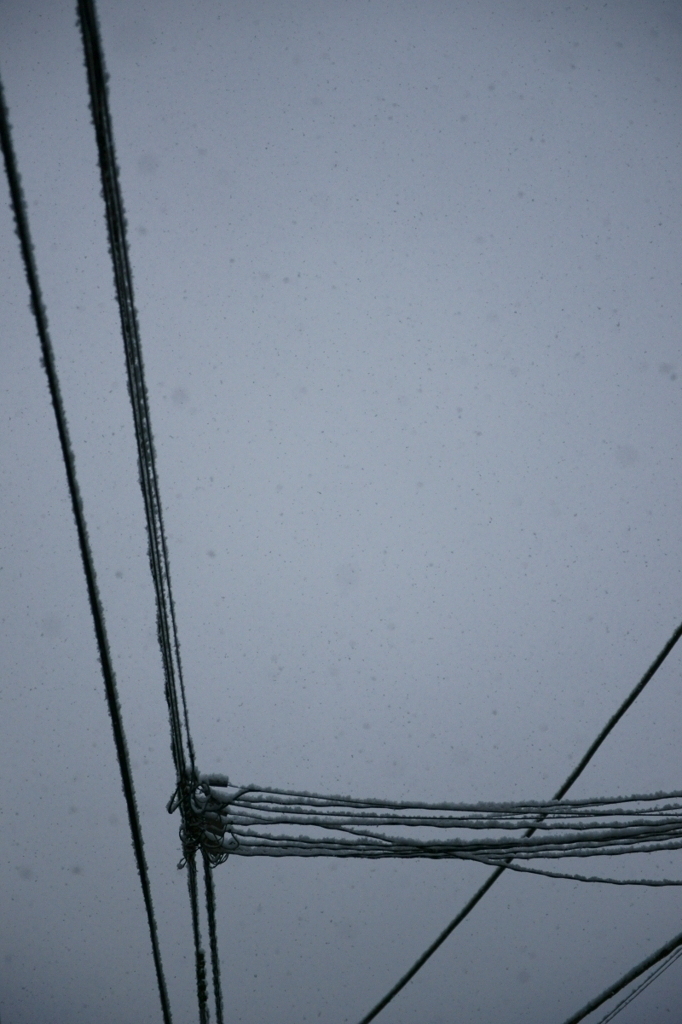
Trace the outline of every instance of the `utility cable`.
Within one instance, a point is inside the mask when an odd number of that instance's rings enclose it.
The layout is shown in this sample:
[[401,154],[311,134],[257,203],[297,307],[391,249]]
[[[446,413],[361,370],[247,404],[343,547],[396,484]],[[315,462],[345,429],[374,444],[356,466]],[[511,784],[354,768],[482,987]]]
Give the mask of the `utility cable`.
[[208,1024],[209,1019],[208,998],[208,988],[206,974],[206,959],[201,943],[199,917],[198,890],[196,874],[196,859],[194,855],[187,858],[188,886],[192,915],[193,936],[195,945],[197,988],[200,1024]]
[[55,416],[82,561],[109,711],[134,850],[146,911],[164,1023],[171,1024],[172,1019],[160,951],[147,865],[130,761],[103,612],[77,477],[75,464],[48,325],[35,262],[26,206],[12,141],[9,117],[0,80],[0,137],[18,237],[30,294],[32,309],[41,346],[42,359]]
[[[613,997],[626,986],[669,955],[682,946],[682,932],[625,974],[617,981],[592,1000],[576,1013],[567,1019],[563,1024],[577,1024],[609,999]],[[646,986],[640,986],[642,990]]]
[[[662,793],[572,801],[459,804],[381,801],[303,792],[231,786],[225,777],[201,776],[191,793],[194,830],[193,841],[214,867],[232,856],[265,856],[462,859],[475,860],[495,867],[511,865],[514,870],[532,870],[509,864],[511,860],[599,857],[682,849],[682,793]],[[682,885],[675,880],[634,880],[602,879],[612,884]],[[598,882],[600,878],[570,874],[571,879]],[[514,837],[513,833],[531,829],[533,834]],[[542,872],[558,878],[557,872]]]
[[201,943],[196,863],[196,847],[192,841],[193,831],[188,793],[196,773],[194,749],[190,731],[170,573],[169,559],[155,458],[155,451],[134,293],[123,200],[120,186],[101,37],[93,0],[78,0],[77,6],[86,66],[92,119],[95,131],[110,250],[124,346],[129,389],[138,453],[138,465],[148,533],[150,566],[156,599],[158,636],[164,670],[165,690],[171,729],[171,746],[176,772],[176,794],[182,820],[183,862],[187,864],[195,955],[196,984],[201,1024],[206,1024],[208,1013],[205,956]]
[[654,981],[682,956],[682,947],[678,947],[668,958],[656,968],[637,986],[609,1012],[596,1023],[598,1024],[608,1024]]
[[[195,775],[193,751],[187,725],[187,710],[179,658],[179,647],[171,592],[167,553],[154,459],[154,451],[142,365],[122,202],[114,153],[102,54],[92,0],[79,0],[79,10],[88,70],[93,118],[97,135],[107,219],[119,301],[140,460],[140,472],[150,537],[150,555],[159,611],[159,634],[163,655],[178,781],[177,798],[183,817],[190,888],[196,875],[194,836],[194,823],[189,812],[186,788]],[[651,668],[650,676],[644,678],[595,741],[585,756],[561,788],[556,798],[560,799],[577,778],[616,723],[641,691],[655,669]],[[502,864],[468,905],[418,963],[420,967],[506,868]],[[184,749],[179,748],[183,730],[175,686],[176,675],[182,700],[191,773],[183,761]],[[388,996],[362,1023],[371,1020],[417,971],[413,968]],[[197,944],[197,982],[201,1005],[205,965],[203,953]],[[197,899],[193,898],[193,916],[196,920]],[[535,831],[531,827],[528,837]]]
[[92,0],[77,0],[87,73],[91,112],[96,137],[110,249],[125,352],[129,392],[133,414],[142,494],[145,508],[149,542],[149,555],[157,606],[157,622],[166,683],[166,693],[171,719],[172,747],[179,783],[183,784],[195,767],[194,750],[189,729],[187,709],[171,585],[168,553],[156,466],[155,452],[134,294],[125,218],[108,97],[107,78],[97,17]]
[[[360,1020],[359,1024],[369,1024],[394,998],[416,974],[457,927],[469,914],[503,874],[507,865],[502,865],[493,872],[457,915],[381,1000]],[[633,689],[598,735],[576,767],[569,775],[555,795],[554,800],[561,800],[586,767],[589,762],[622,717],[641,693],[682,636],[682,624],[680,624],[656,658]],[[535,830],[531,827],[525,835],[529,838]]]
[[215,899],[211,861],[206,850],[202,848],[202,856],[204,868],[204,882],[209,930],[209,938],[211,954],[211,961],[216,1011],[216,1018],[217,1024],[223,1024],[224,1020],[222,991],[218,950]]

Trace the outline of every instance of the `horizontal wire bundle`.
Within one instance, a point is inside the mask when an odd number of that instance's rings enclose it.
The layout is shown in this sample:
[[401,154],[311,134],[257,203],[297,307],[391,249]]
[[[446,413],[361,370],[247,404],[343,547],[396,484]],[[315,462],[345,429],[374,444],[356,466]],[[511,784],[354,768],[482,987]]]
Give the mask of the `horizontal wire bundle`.
[[[463,859],[558,877],[623,884],[658,885],[681,885],[682,881],[663,879],[609,879],[554,872],[511,862],[544,859],[571,858],[670,851],[682,848],[682,791],[585,800],[500,803],[444,803],[396,802],[266,788],[253,785],[235,787],[224,775],[197,776],[191,795],[192,818],[186,841],[203,850],[214,866],[226,860],[229,855],[318,857]],[[443,830],[457,830],[475,834],[441,838]],[[532,830],[532,836],[508,834]],[[482,831],[507,835],[475,835]]]

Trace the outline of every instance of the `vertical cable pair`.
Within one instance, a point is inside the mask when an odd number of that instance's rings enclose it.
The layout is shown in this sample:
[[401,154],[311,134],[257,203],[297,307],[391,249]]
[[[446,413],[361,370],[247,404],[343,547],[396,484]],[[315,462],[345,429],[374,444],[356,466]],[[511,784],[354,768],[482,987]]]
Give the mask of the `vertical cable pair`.
[[[190,792],[196,776],[195,755],[190,730],[167,548],[139,329],[135,304],[125,216],[116,157],[102,44],[93,0],[78,0],[78,15],[86,64],[91,112],[96,138],[110,249],[125,352],[128,383],[136,436],[140,482],[146,514],[150,565],[156,595],[158,636],[162,657],[171,731],[171,744],[176,770],[176,780],[183,831],[188,836],[192,815]],[[187,846],[185,852],[193,927],[197,989],[201,1024],[206,1024],[209,1018],[205,958],[201,940],[195,847]],[[222,1002],[215,916],[215,899],[209,865],[204,860],[207,909],[217,1022],[222,1024]]]

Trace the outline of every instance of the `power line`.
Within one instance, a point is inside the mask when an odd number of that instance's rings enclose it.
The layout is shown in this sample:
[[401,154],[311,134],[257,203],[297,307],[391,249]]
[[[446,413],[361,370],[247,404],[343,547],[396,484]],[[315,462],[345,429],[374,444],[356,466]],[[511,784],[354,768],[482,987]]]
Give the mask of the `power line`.
[[[197,963],[197,985],[201,1007],[205,1006],[205,957],[198,943],[198,914],[195,884],[196,867],[194,857],[197,846],[197,823],[192,814],[188,788],[196,777],[188,723],[168,565],[168,560],[154,460],[154,453],[142,367],[139,339],[121,198],[117,175],[100,44],[91,0],[78,0],[90,86],[93,117],[96,128],[107,216],[127,358],[130,386],[138,443],[141,481],[145,502],[150,540],[150,556],[159,612],[159,635],[163,655],[178,781],[175,800],[170,804],[180,806],[183,821],[182,834],[189,879],[194,922]],[[364,1021],[371,1020],[403,986],[469,911],[506,868],[506,860],[458,917],[392,992]],[[657,664],[633,692],[595,741],[555,798],[560,799],[577,778],[616,723],[635,699],[655,670]],[[191,774],[182,760],[181,740],[182,728],[175,690],[175,675],[179,683],[185,717],[186,739],[190,746]],[[533,835],[535,828],[531,826],[525,838]]]
[[[507,865],[501,865],[493,872],[457,915],[381,1000],[360,1020],[359,1024],[369,1024],[393,999],[405,986],[475,907],[506,870]],[[682,624],[680,624],[666,644],[625,700],[600,732],[576,767],[569,775],[555,795],[554,800],[560,800],[577,779],[618,722],[638,697],[670,653],[682,635]],[[530,829],[525,835],[529,836],[533,834],[534,829]]]
[[[564,1022],[564,1024],[577,1024],[600,1006],[619,992],[626,986],[669,955],[682,947],[682,932],[625,974],[616,982],[610,986]],[[646,986],[640,986],[640,992]],[[636,989],[635,994],[639,994]],[[654,980],[653,976],[650,980]]]
[[216,1007],[216,1018],[217,1024],[224,1024],[222,990],[220,975],[220,965],[218,952],[215,898],[211,861],[206,851],[202,849],[202,856],[204,868],[204,879],[210,943],[214,994]]
[[[107,80],[102,44],[93,0],[78,0],[78,16],[82,37],[88,83],[91,112],[96,138],[110,249],[124,345],[128,383],[137,445],[140,482],[145,510],[151,572],[156,596],[158,637],[162,658],[171,732],[171,746],[176,772],[176,795],[182,818],[181,835],[185,863],[187,867],[194,943],[197,992],[201,1024],[208,1022],[208,1007],[205,954],[201,942],[195,844],[193,840],[192,810],[188,794],[196,773],[194,746],[191,737],[171,581],[168,550],[164,526],[142,352],[135,302],[123,200],[120,185],[108,95]],[[212,951],[216,1005],[222,1004],[214,913],[209,915],[210,946]]]
[[631,1002],[639,995],[655,980],[663,973],[678,959],[682,956],[682,947],[678,947],[668,958],[665,962],[661,963],[657,968],[653,970],[649,976],[635,988],[596,1024],[608,1024]]
[[195,954],[196,974],[200,1024],[208,1024],[209,1019],[208,996],[208,989],[206,971],[206,958],[201,943],[199,915],[198,890],[196,872],[196,859],[193,853],[186,859],[189,896],[190,900]]
[[0,137],[18,237],[30,294],[32,309],[41,346],[42,359],[55,416],[82,561],[109,711],[134,850],[146,911],[164,1023],[171,1024],[172,1019],[160,951],[148,872],[129,756],[103,612],[71,445],[45,309],[39,284],[29,227],[27,211],[11,137],[9,117],[0,80]]
[[[159,640],[163,657],[167,696],[171,720],[172,745],[177,773],[177,804],[183,814],[183,846],[187,864],[197,960],[197,975],[200,1009],[202,1023],[208,1020],[206,970],[205,957],[200,943],[195,854],[199,844],[195,841],[196,828],[192,813],[192,806],[187,794],[188,788],[197,779],[194,750],[190,733],[184,683],[180,658],[179,642],[170,579],[169,562],[155,462],[154,450],[139,336],[132,286],[132,277],[126,235],[122,200],[120,192],[106,88],[106,77],[93,0],[79,0],[78,7],[89,78],[92,113],[97,136],[111,250],[124,338],[131,396],[140,464],[140,477],[147,516],[150,545],[149,553],[157,600]],[[85,554],[82,542],[79,509],[82,518],[82,509],[76,481],[74,466],[73,485],[69,473],[70,459],[73,463],[65,418],[61,427],[60,422],[60,409],[63,415],[56,374],[54,378],[55,390],[53,386],[47,358],[43,355],[62,444],[79,536],[91,603],[97,604],[101,615],[101,609],[84,520],[82,522],[82,532],[85,539]],[[393,997],[416,972],[453,929],[492,885],[508,866],[516,870],[534,870],[511,864],[508,858],[524,856],[523,850],[529,847],[521,843],[510,852],[509,846],[502,848],[504,861],[462,912],[408,974],[374,1010],[360,1024],[370,1021]],[[663,653],[596,739],[581,761],[565,782],[554,798],[559,801],[579,776],[615,725],[636,698],[677,641],[682,631],[682,625]],[[220,991],[214,895],[210,859],[202,845],[205,873],[207,911],[209,920],[214,988],[216,995],[216,1010],[219,1022],[222,1021],[222,999]],[[33,285],[24,247],[19,214],[14,208],[36,320],[44,351],[45,345],[39,324],[40,312],[44,313],[38,290],[34,294]],[[111,669],[111,687],[117,707],[118,720],[110,709],[118,753],[120,743],[127,759],[127,752],[116,692],[115,678]],[[101,633],[107,659],[100,653],[108,694],[109,690],[105,660],[110,661],[104,623],[102,616]],[[529,838],[540,828],[545,828],[538,821],[545,822],[546,811],[535,811],[543,816],[526,831],[525,838]],[[668,880],[629,883],[619,880],[608,880],[620,884],[679,884]],[[585,845],[571,847],[569,854],[561,853],[557,855],[587,855]],[[3,122],[3,150],[10,180],[9,162],[6,153],[5,126]],[[6,113],[0,83],[0,104],[4,121]],[[631,971],[619,985],[620,988],[635,976]],[[93,616],[99,645],[100,639],[96,615],[93,609]],[[131,775],[130,783],[133,806],[137,814]],[[554,877],[581,877],[576,875],[561,875],[544,872]],[[489,848],[486,853],[486,863],[490,863],[492,855]],[[26,224],[26,236],[31,261],[30,241]],[[644,971],[654,961],[645,961]],[[605,849],[599,846],[598,855],[603,855]],[[92,571],[92,578],[88,574],[88,561]],[[642,841],[642,833],[638,833],[637,841]],[[9,140],[9,126],[7,122],[6,133]],[[140,849],[144,859],[140,833]],[[588,881],[602,881],[602,879],[584,879]],[[568,1024],[583,1018],[575,1017]],[[127,798],[126,783],[124,777],[124,789]],[[627,852],[639,852],[639,848],[633,851],[628,848]],[[46,332],[47,344],[52,351]],[[135,832],[131,820],[131,832]],[[45,333],[48,323],[45,318]],[[54,359],[51,366],[54,373]],[[664,967],[655,974],[661,973]]]
[[[196,842],[215,866],[232,856],[380,858],[466,859],[497,867],[509,865],[511,860],[599,857],[682,849],[682,792],[662,793],[572,801],[457,804],[383,801],[250,786],[232,787],[224,776],[201,776],[190,794],[194,821],[197,827]],[[682,885],[682,880],[603,879],[613,884]],[[597,882],[602,879],[571,874],[573,880]],[[552,877],[562,877],[558,873],[544,871]]]
[[110,250],[125,353],[128,382],[138,453],[138,466],[149,541],[149,556],[157,607],[157,624],[166,684],[166,694],[171,719],[172,749],[179,783],[183,785],[195,766],[194,750],[190,734],[164,524],[139,329],[136,310],[123,200],[120,185],[108,96],[107,77],[97,18],[92,0],[78,0],[78,12],[86,64],[91,112],[96,137]]

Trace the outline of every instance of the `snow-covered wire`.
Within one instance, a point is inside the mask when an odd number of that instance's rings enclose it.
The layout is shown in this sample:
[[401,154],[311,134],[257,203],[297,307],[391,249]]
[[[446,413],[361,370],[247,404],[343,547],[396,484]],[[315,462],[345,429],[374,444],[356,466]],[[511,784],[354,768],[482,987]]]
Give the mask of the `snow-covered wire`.
[[[489,803],[433,803],[357,798],[254,786],[233,787],[225,776],[200,776],[191,794],[192,840],[216,866],[231,855],[281,857],[412,858],[473,860],[494,867],[510,866],[512,861],[546,860],[675,851],[682,848],[682,791],[569,801]],[[553,871],[517,864],[512,869],[581,881],[659,886],[682,884],[682,879],[620,879]]]

